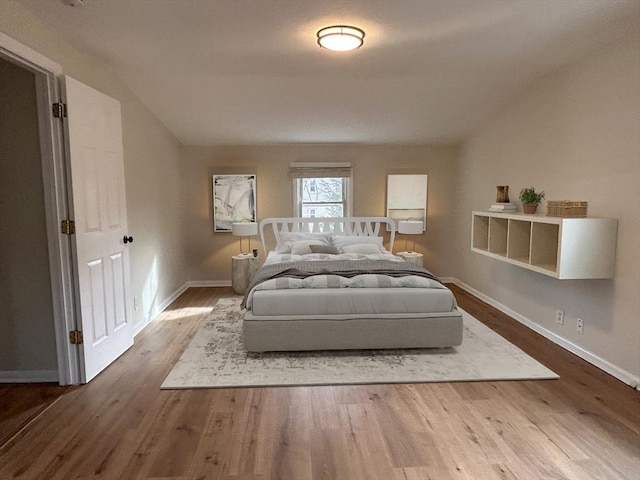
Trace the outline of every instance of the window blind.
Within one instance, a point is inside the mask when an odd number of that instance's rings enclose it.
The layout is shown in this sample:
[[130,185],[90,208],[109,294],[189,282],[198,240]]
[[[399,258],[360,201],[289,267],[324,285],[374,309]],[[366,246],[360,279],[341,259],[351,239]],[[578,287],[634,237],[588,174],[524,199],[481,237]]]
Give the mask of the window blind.
[[348,162],[344,163],[291,163],[289,172],[290,178],[347,178],[351,177],[352,171],[351,163]]

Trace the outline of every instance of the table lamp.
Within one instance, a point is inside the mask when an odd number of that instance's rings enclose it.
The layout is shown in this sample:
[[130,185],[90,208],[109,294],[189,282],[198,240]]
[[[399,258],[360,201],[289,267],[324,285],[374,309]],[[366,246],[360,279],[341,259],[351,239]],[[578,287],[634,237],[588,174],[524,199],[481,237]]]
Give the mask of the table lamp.
[[[398,233],[406,235],[415,235],[422,234],[424,230],[423,222],[419,220],[402,220],[398,222]],[[405,249],[407,249],[407,239],[405,239]],[[414,236],[413,244],[413,248],[415,248],[415,238]],[[413,252],[413,250],[408,250],[409,254]]]
[[[240,250],[242,255],[247,255],[251,253],[250,237],[256,235],[258,231],[257,223],[253,222],[233,222],[232,225],[232,235],[240,237]],[[242,248],[242,237],[248,237],[248,242],[249,247],[247,252],[244,252]]]

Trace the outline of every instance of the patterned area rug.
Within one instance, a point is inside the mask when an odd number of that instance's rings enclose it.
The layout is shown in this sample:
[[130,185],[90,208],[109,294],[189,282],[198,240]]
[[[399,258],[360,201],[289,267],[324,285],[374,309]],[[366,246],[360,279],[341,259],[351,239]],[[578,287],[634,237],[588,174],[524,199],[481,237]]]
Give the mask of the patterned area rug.
[[464,337],[461,347],[438,349],[426,349],[250,353],[242,350],[242,312],[239,307],[240,298],[220,299],[162,385],[164,389],[312,385],[443,382],[539,379],[558,379],[556,374],[526,354],[464,311]]

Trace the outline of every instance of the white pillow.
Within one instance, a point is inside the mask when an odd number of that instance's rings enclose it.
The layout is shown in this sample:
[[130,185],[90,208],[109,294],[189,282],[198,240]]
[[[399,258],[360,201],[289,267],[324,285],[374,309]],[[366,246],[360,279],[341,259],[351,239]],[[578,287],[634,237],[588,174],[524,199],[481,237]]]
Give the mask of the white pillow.
[[302,255],[309,254],[313,253],[310,247],[312,245],[327,246],[319,240],[302,240],[298,241],[292,243],[291,248],[291,255]]
[[279,237],[279,241],[275,249],[277,253],[291,253],[291,249],[294,242],[308,240],[314,240],[318,241],[320,245],[331,245],[331,233],[315,233],[293,232],[280,233]]
[[344,246],[341,250],[344,253],[369,254],[375,254],[384,253],[380,246],[373,243],[367,243],[363,244],[357,244]]
[[332,238],[333,245],[340,251],[344,251],[344,247],[352,245],[372,244],[378,246],[379,250],[378,254],[379,253],[385,253],[385,250],[383,246],[383,237],[366,236],[336,236]]

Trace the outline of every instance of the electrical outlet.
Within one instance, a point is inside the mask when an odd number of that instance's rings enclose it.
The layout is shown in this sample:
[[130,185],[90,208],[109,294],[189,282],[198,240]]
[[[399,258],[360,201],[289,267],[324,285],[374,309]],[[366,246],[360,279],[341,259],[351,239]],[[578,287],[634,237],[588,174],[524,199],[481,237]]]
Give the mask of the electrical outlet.
[[564,311],[559,309],[559,310],[556,311],[555,320],[558,324],[564,324]]
[[583,319],[577,318],[576,329],[578,333],[583,334],[584,323]]

